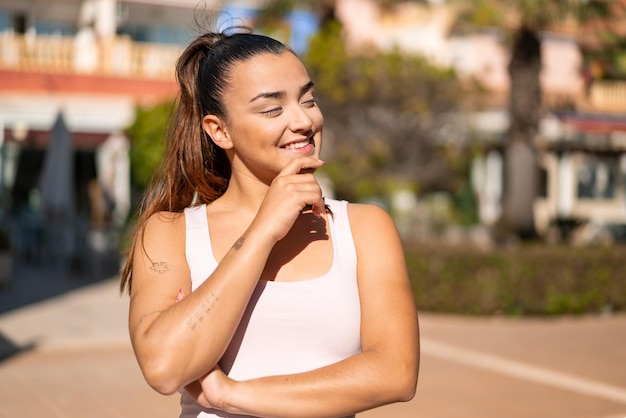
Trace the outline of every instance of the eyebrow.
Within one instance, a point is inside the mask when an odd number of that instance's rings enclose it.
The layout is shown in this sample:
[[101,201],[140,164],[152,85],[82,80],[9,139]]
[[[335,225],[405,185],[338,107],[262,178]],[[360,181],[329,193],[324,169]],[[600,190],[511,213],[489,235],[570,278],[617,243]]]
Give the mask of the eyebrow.
[[[251,103],[257,100],[264,99],[276,99],[282,98],[286,95],[286,91],[279,91],[275,92],[264,92],[260,93],[251,99],[250,102]],[[303,95],[312,89],[313,89],[314,85],[313,81],[310,81],[301,87],[299,93],[301,97]]]

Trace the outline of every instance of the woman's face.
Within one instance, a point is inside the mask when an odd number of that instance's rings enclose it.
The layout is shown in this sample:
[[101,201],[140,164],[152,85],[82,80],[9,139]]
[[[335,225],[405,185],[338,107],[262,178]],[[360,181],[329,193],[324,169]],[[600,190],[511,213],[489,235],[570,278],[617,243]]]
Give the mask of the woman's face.
[[264,53],[234,66],[230,73],[229,88],[223,98],[228,117],[224,127],[228,135],[227,150],[231,158],[233,173],[247,172],[268,183],[282,170],[289,161],[298,156],[311,156],[319,159],[323,121],[322,114],[315,101],[313,85],[302,63],[293,53],[286,51],[279,55]]

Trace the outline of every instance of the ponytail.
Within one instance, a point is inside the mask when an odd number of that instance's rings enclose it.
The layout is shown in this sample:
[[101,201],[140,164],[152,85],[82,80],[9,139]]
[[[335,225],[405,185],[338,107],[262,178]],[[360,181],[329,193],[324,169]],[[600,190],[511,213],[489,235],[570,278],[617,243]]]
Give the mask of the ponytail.
[[122,269],[120,288],[122,292],[130,292],[132,284],[132,266],[137,244],[145,229],[146,223],[151,216],[162,211],[181,212],[188,206],[210,203],[222,195],[227,187],[231,172],[231,166],[224,150],[217,146],[203,129],[203,117],[208,114],[228,118],[223,102],[223,96],[228,87],[228,74],[233,65],[262,53],[279,54],[290,49],[272,38],[253,34],[245,28],[237,27],[238,32],[233,34],[219,33],[207,33],[197,37],[183,52],[176,63],[176,78],[179,89],[172,126],[168,130],[166,152],[160,168],[156,173],[144,197],[126,261]]

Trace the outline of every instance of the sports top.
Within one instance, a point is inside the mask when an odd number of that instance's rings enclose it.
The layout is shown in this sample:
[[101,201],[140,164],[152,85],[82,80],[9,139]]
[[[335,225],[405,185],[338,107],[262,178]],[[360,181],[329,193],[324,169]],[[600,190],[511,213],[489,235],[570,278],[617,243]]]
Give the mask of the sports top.
[[[237,330],[220,363],[222,370],[235,380],[244,380],[266,376],[298,373],[315,369],[337,362],[361,351],[360,330],[360,304],[356,274],[357,258],[347,213],[347,202],[325,199],[332,213],[327,216],[333,248],[333,260],[329,272],[319,277],[303,281],[283,282],[259,280]],[[205,204],[185,209],[186,229],[186,255],[191,274],[192,291],[202,284],[216,268],[218,263],[213,254]],[[203,409],[183,391],[181,399],[181,418],[202,417],[240,417],[211,409]]]

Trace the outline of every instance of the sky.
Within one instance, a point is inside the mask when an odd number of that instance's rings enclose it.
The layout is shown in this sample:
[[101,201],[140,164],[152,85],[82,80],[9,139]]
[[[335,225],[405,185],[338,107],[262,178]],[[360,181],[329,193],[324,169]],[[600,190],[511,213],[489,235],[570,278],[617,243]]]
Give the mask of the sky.
[[[316,15],[309,11],[302,9],[292,11],[286,18],[291,28],[290,37],[287,42],[294,51],[299,54],[306,50],[309,38],[316,33],[318,27],[318,23]],[[224,7],[218,22],[218,27],[240,24],[244,24],[254,18],[255,13],[255,9],[239,5],[235,5],[231,4]]]

